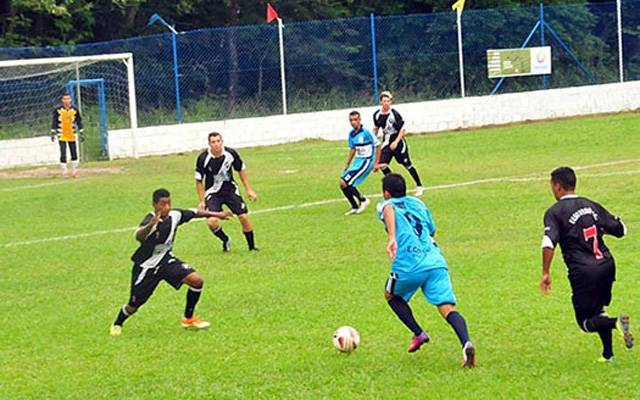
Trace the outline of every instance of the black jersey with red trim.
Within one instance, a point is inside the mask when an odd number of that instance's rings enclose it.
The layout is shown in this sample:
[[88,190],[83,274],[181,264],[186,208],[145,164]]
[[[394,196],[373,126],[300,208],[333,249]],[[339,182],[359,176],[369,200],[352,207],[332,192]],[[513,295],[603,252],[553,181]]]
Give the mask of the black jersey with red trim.
[[202,182],[205,190],[205,198],[217,193],[233,193],[238,190],[238,186],[234,180],[232,170],[241,171],[246,168],[245,164],[237,152],[233,148],[224,147],[222,156],[215,157],[208,149],[202,152],[197,158],[195,172],[195,179]]
[[562,250],[563,257],[569,271],[570,280],[576,274],[599,266],[614,265],[614,260],[602,237],[605,232],[616,237],[623,237],[626,232],[626,227],[619,217],[614,216],[599,204],[588,199],[574,195],[568,195],[563,197],[547,210],[544,216],[545,229],[542,246],[554,248],[558,243]]

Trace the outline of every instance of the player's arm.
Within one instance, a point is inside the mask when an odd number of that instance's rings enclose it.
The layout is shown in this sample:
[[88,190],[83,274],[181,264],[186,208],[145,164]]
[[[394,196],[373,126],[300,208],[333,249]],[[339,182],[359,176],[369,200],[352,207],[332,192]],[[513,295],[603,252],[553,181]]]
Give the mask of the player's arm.
[[200,209],[194,210],[195,214],[195,218],[208,218],[213,217],[221,219],[226,220],[232,217],[233,215],[230,211],[226,211],[214,212],[208,210]]
[[52,120],[50,133],[51,139],[51,141],[54,142],[57,136],[59,139],[59,127],[58,114],[58,110],[57,108],[53,110]]
[[237,172],[242,182],[245,189],[247,195],[250,200],[255,201],[257,200],[257,194],[251,189],[250,185],[247,171],[244,168]]
[[147,224],[140,226],[136,232],[136,239],[141,242],[148,236],[151,231],[157,224],[157,223],[161,221],[160,214],[160,210],[153,215],[153,216]]
[[201,180],[196,179],[195,183],[199,201],[198,206],[198,210],[205,210],[205,192],[203,184]]
[[349,167],[355,155],[355,150],[354,148],[350,148],[349,155],[348,155],[344,170],[347,170]]
[[601,230],[602,234],[608,234],[620,238],[626,235],[627,231],[626,225],[624,223],[618,216],[613,215],[607,211],[603,206],[599,206],[600,209],[598,213],[600,217],[601,223]]
[[374,166],[373,171],[376,172],[382,167],[379,165],[379,161],[381,154],[381,144],[378,142],[377,146],[375,148],[375,153]]
[[542,274],[539,283],[540,290],[545,294],[549,294],[549,292],[552,281],[549,273],[552,261],[554,257],[555,249],[557,242],[559,239],[559,227],[550,209],[545,213],[544,220],[545,229],[541,244],[542,252]]
[[382,217],[385,223],[387,229],[388,237],[388,243],[386,249],[389,256],[391,260],[395,259],[397,252],[396,229],[396,225],[395,212],[393,207],[390,203],[384,206],[382,213]]
[[542,275],[539,282],[539,286],[541,291],[545,294],[549,294],[550,287],[552,282],[552,280],[549,273],[551,264],[554,256],[555,248],[547,247],[542,247]]
[[75,112],[75,122],[78,130],[80,142],[84,142],[85,138],[83,126],[82,117],[80,112],[76,107]]

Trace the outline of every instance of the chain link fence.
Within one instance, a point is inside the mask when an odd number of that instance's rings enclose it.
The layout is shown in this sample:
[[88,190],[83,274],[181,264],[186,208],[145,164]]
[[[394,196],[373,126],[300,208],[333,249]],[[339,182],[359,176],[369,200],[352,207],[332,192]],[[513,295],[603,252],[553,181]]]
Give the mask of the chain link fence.
[[[287,23],[282,27],[288,113],[294,113],[355,107],[376,103],[377,91],[392,90],[399,103],[461,97],[456,13],[444,13]],[[96,54],[130,52],[134,54],[135,78],[139,126],[147,126],[283,114],[278,25],[264,25],[208,29],[186,32],[160,34],[104,43],[42,48],[0,48],[0,59],[7,59],[92,55]],[[496,93],[503,93],[607,83],[620,81],[616,2],[544,7],[544,20],[556,35],[549,30],[533,29],[541,19],[540,7],[464,11],[462,17],[464,76],[467,96],[489,95],[496,87],[498,80],[488,78],[486,49],[518,48],[531,36],[527,47],[547,45],[552,47],[552,75],[506,78]],[[623,0],[622,5],[623,72],[625,81],[640,80],[640,0]],[[52,108],[59,99],[53,98]]]

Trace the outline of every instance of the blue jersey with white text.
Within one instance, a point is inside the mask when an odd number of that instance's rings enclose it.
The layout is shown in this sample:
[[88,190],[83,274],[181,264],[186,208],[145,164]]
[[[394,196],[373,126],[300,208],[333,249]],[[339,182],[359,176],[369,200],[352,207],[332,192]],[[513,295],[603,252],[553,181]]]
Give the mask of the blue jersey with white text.
[[378,138],[362,125],[359,130],[352,129],[349,134],[348,144],[349,148],[355,149],[355,158],[365,158],[374,161],[376,153],[376,148],[379,144]]
[[431,237],[435,232],[435,226],[429,210],[423,202],[416,197],[403,197],[380,201],[377,207],[378,218],[385,224],[387,230],[387,223],[384,219],[383,210],[388,205],[392,206],[395,214],[396,226],[397,253],[391,267],[392,273],[414,273],[437,268],[448,268],[441,252]]

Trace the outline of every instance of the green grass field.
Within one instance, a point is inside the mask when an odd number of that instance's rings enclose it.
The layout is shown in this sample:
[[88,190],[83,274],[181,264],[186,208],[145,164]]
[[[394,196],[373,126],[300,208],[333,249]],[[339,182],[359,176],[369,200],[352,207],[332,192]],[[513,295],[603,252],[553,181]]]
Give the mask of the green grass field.
[[[337,184],[347,153],[346,142],[307,141],[293,144],[240,150],[260,201],[250,205],[259,253],[248,253],[237,219],[223,224],[234,240],[231,254],[225,254],[202,220],[182,226],[173,252],[203,273],[206,288],[196,311],[213,325],[201,332],[184,331],[178,323],[184,308],[186,290],[175,291],[163,283],[147,304],[125,324],[121,337],[108,336],[109,327],[128,295],[131,264],[129,258],[137,246],[133,230],[151,207],[151,192],[160,186],[171,190],[174,208],[196,207],[197,201],[193,175],[196,154],[83,164],[79,180],[58,179],[58,167],[0,171],[0,207],[3,217],[0,239],[1,298],[0,399],[168,399],[179,398],[236,399],[419,399],[640,399],[640,356],[637,349],[626,352],[618,335],[614,336],[615,365],[599,365],[600,345],[596,335],[582,333],[574,321],[565,267],[558,252],[552,268],[552,296],[543,296],[538,289],[543,212],[555,201],[548,185],[549,171],[562,164],[577,168],[578,193],[594,199],[625,220],[630,233],[620,241],[610,237],[607,242],[617,260],[618,272],[610,314],[630,313],[632,327],[640,331],[639,269],[640,189],[640,113],[631,113],[410,137],[411,154],[427,189],[422,197],[431,210],[438,229],[436,237],[448,261],[460,312],[465,316],[478,351],[478,368],[460,370],[461,351],[454,332],[419,294],[411,303],[420,323],[429,331],[433,340],[414,355],[406,353],[412,334],[397,320],[384,301],[383,291],[389,268],[384,230],[372,207],[359,216],[342,216],[349,207]],[[361,346],[351,355],[341,354],[332,347],[332,332],[341,325],[351,325],[361,333]],[[379,201],[381,174],[374,174],[360,187]]]

